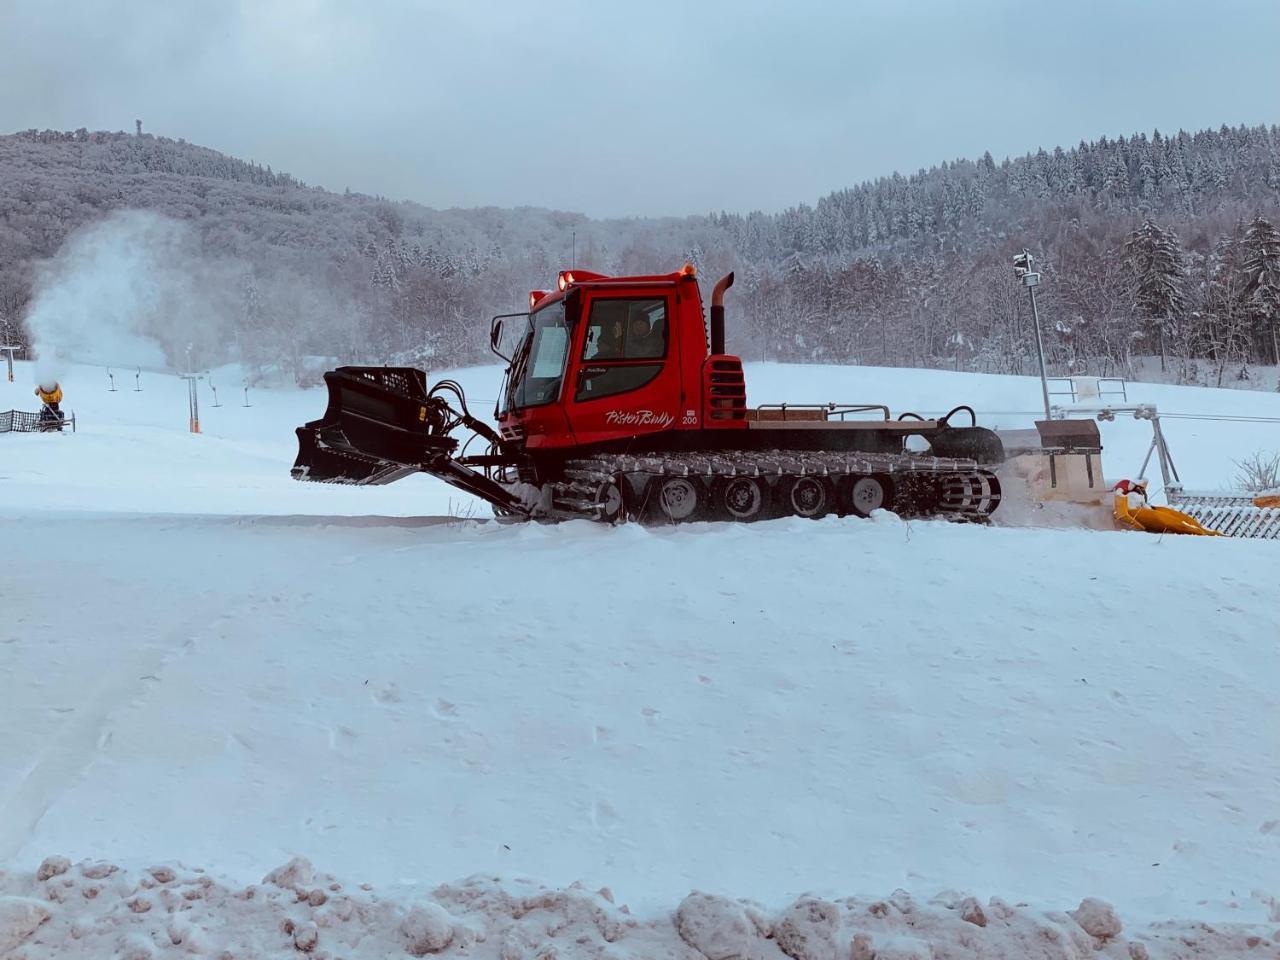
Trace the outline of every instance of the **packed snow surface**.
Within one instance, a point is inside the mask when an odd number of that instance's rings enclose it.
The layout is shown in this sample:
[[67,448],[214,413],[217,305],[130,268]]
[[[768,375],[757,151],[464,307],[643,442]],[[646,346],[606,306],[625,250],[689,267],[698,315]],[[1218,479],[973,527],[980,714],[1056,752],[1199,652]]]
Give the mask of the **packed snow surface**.
[[[323,412],[323,391],[266,390],[201,392],[203,434],[187,434],[185,384],[157,374],[121,377],[111,394],[101,368],[77,368],[63,381],[77,434],[0,436],[3,610],[0,614],[0,957],[152,957],[175,951],[242,956],[382,956],[575,957],[1015,957],[1280,956],[1280,691],[1280,548],[1267,542],[855,519],[653,529],[575,524],[505,527],[454,518],[486,513],[425,476],[370,490],[291,482],[292,427]],[[877,400],[928,411],[969,401],[987,425],[1029,426],[1039,389],[1035,381],[919,372],[749,365],[752,401]],[[1229,486],[1233,456],[1280,447],[1278,425],[1180,421],[1165,428],[1188,486]],[[1276,395],[1131,385],[1131,398],[1184,412],[1280,415]],[[1108,477],[1134,476],[1151,436],[1147,423],[1102,424]],[[13,386],[0,382],[0,408],[34,409],[23,364]],[[497,385],[492,369],[462,372],[478,413]]]

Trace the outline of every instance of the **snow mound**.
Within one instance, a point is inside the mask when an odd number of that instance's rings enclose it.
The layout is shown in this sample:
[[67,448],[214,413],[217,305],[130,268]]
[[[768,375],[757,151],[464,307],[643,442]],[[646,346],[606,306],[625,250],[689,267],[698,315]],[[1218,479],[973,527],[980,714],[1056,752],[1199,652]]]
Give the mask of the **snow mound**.
[[1093,898],[1086,898],[1072,915],[1080,926],[1090,935],[1100,940],[1106,940],[1119,936],[1122,930],[1122,925],[1112,906],[1106,902]]
[[985,906],[969,895],[944,895],[922,904],[901,890],[884,900],[801,898],[773,914],[749,902],[701,892],[690,893],[673,912],[642,918],[613,903],[608,890],[550,889],[527,882],[478,877],[437,887],[429,898],[381,895],[364,885],[354,889],[296,859],[268,875],[297,882],[239,886],[181,864],[117,870],[96,880],[71,869],[41,878],[45,870],[0,875],[0,955],[6,960],[148,960],[163,956],[295,958],[299,955],[354,960],[433,956],[494,960],[600,960],[702,960],[1002,960],[1183,960],[1275,956],[1280,949],[1280,927],[1166,922],[1122,937],[1120,920],[1108,904],[1089,898],[1073,913],[1036,911],[992,898]]
[[820,899],[802,899],[791,906],[774,927],[774,939],[779,949],[793,960],[826,960],[835,956],[841,917],[839,909],[836,904]]
[[764,954],[761,932],[742,905],[723,897],[695,891],[687,896],[676,911],[675,921],[677,930],[682,940],[709,960],[751,960]]
[[449,946],[454,936],[454,922],[449,913],[437,904],[430,902],[413,906],[400,925],[400,931],[404,936],[407,952],[414,956],[422,956],[441,952]]
[[0,955],[18,946],[40,927],[52,915],[46,905],[37,900],[24,897],[0,896]]

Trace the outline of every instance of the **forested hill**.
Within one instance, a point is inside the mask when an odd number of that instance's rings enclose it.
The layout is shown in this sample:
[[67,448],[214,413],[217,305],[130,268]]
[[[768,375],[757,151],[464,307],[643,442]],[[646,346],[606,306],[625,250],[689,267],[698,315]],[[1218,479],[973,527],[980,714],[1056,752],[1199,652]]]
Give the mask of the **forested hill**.
[[[517,308],[530,288],[546,286],[576,251],[576,265],[610,273],[665,271],[690,258],[707,274],[737,269],[731,348],[755,356],[1019,370],[1027,357],[1022,300],[1010,278],[1008,257],[1025,245],[1042,258],[1046,312],[1054,318],[1050,348],[1056,364],[1125,363],[1135,350],[1155,351],[1157,342],[1187,360],[1224,354],[1193,326],[1225,308],[1210,301],[1245,250],[1246,235],[1257,217],[1274,224],[1280,211],[1280,127],[1258,126],[1108,139],[997,162],[990,154],[852,187],[778,214],[726,213],[661,220],[600,220],[540,209],[433,210],[411,203],[308,187],[287,174],[163,136],[110,133],[31,131],[0,137],[0,335],[19,336],[41,262],[54,254],[74,229],[124,209],[149,209],[193,226],[202,256],[234,266],[239,304],[231,318],[236,348],[252,361],[335,350],[370,361],[408,353],[454,363],[481,358],[487,316]],[[1153,268],[1130,238],[1148,218],[1172,253],[1180,301],[1158,308],[1142,297],[1142,273]],[[1268,318],[1257,305],[1232,304],[1241,332],[1229,345],[1241,361],[1266,359]],[[342,310],[319,312],[273,289],[321,289]]]
[[1273,127],[1231,128],[1165,137],[1159,133],[1085,143],[1067,151],[1060,147],[996,164],[989,151],[976,161],[958,160],[906,178],[897,174],[822,198],[811,212],[806,206],[781,215],[781,241],[798,249],[829,253],[859,250],[892,241],[962,238],[1016,228],[1046,205],[1080,217],[1092,214],[1137,214],[1183,221],[1227,211],[1235,215],[1260,203],[1274,203],[1280,188],[1280,129]]

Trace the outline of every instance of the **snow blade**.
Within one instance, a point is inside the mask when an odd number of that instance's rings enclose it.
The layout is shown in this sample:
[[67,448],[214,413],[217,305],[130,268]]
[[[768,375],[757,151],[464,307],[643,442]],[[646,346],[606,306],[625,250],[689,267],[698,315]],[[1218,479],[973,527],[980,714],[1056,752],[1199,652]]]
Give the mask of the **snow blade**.
[[324,373],[329,402],[323,417],[296,429],[300,449],[290,474],[297,480],[362,485],[386,484],[417,472],[426,472],[451,485],[483,499],[508,514],[528,516],[531,509],[505,487],[453,456],[459,442],[448,434],[459,425],[496,444],[500,442],[497,434],[465,412],[453,411],[445,400],[427,389],[425,373],[414,368],[348,367]]
[[453,452],[457,442],[443,433],[444,424],[437,405],[429,400],[424,372],[412,368],[342,367],[324,374],[329,400],[324,416],[297,429],[299,452],[291,472],[294,479],[364,485],[389,483],[422,469],[424,462]]
[[373,485],[389,483],[416,472],[418,468],[394,464],[361,454],[337,451],[323,446],[317,430],[305,426],[296,429],[300,450],[290,473],[294,479],[307,481],[359,485]]

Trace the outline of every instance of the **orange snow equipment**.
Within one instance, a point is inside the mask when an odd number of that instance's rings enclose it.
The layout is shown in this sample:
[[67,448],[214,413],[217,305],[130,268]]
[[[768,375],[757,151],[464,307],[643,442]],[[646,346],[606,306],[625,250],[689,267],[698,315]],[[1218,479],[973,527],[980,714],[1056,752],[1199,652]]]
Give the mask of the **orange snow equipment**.
[[61,403],[63,394],[59,384],[55,382],[51,385],[45,384],[41,384],[37,387],[35,392],[43,404],[50,404]]
[[1121,526],[1146,532],[1215,536],[1224,536],[1220,532],[1206,528],[1191,516],[1168,506],[1154,506],[1147,503],[1146,480],[1132,481],[1125,479],[1114,485],[1114,517]]

